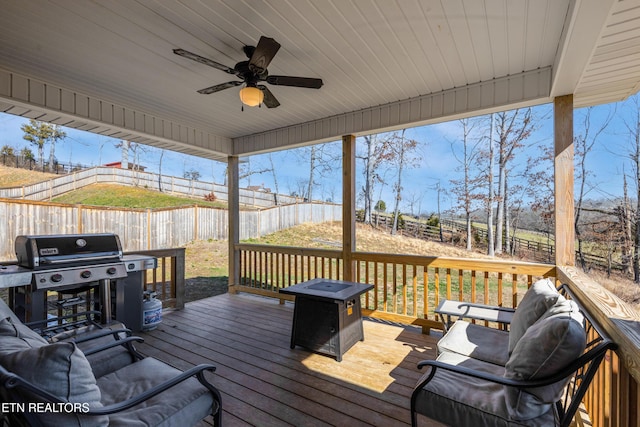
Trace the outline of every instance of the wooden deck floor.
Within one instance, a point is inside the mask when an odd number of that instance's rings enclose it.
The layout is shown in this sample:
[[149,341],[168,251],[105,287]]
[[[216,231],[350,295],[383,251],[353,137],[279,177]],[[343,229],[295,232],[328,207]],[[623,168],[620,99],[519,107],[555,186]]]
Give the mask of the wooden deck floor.
[[280,305],[277,300],[244,294],[224,294],[186,304],[185,310],[164,312],[162,323],[156,330],[140,334],[146,341],[138,346],[142,353],[161,359],[181,369],[200,363],[212,363],[218,367],[211,381],[221,390],[223,401],[223,425],[228,426],[366,426],[406,426],[410,424],[409,399],[412,388],[422,373],[415,368],[418,361],[435,356],[436,337],[421,334],[418,328],[400,326],[364,319],[365,340],[357,343],[338,362],[333,358],[313,353],[299,347],[290,350],[290,337],[293,309],[291,302]]

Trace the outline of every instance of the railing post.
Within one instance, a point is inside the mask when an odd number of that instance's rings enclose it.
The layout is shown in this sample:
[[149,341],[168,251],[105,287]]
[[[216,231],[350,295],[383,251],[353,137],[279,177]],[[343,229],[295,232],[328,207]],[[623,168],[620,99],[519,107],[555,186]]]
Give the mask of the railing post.
[[175,304],[175,309],[183,309],[185,305],[185,290],[186,286],[185,273],[185,248],[176,248],[176,254],[172,268],[172,278],[174,282],[176,303]]

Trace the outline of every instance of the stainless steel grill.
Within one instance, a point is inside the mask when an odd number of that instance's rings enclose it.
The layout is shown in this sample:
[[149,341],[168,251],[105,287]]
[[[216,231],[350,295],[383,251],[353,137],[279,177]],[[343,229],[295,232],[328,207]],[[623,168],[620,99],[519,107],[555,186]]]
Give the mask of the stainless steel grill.
[[114,234],[73,234],[71,235],[54,235],[18,236],[15,240],[15,250],[18,262],[18,266],[33,271],[31,283],[37,290],[54,289],[62,289],[100,280],[126,278],[127,272],[123,257],[121,244],[118,236]]
[[117,234],[82,234],[17,236],[15,242],[16,264],[0,266],[0,287],[9,289],[9,305],[20,318],[44,336],[50,339],[58,334],[75,333],[79,330],[110,323],[113,319],[117,321],[127,321],[135,326],[141,323],[142,298],[145,284],[144,271],[155,268],[158,264],[155,257],[144,255],[123,255],[121,243]]
[[[9,302],[16,313],[23,321],[39,323],[45,327],[51,324],[52,315],[58,319],[52,323],[63,324],[67,327],[76,322],[66,318],[70,313],[76,318],[84,318],[91,322],[97,317],[103,324],[111,322],[111,282],[128,277],[128,272],[118,235],[106,234],[78,234],[17,236],[15,240],[15,249],[17,264],[0,267],[0,288],[9,288]],[[53,301],[50,291],[58,292],[58,299]]]

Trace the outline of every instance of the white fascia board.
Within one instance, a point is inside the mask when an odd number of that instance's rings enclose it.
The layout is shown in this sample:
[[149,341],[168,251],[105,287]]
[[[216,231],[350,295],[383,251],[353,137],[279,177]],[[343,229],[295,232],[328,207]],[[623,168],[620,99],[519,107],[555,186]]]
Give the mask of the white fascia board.
[[617,0],[574,0],[570,5],[554,62],[551,92],[552,97],[574,94],[582,76],[594,53],[606,23]]

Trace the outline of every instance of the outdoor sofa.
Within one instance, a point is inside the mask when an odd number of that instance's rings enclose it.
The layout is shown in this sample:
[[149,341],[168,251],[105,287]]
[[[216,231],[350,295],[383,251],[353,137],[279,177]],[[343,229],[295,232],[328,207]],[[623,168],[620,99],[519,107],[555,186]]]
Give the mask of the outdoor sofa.
[[564,285],[559,293],[550,279],[542,279],[531,286],[514,312],[509,311],[508,330],[488,327],[461,319],[456,321],[439,341],[437,359],[419,362],[418,368],[429,368],[415,386],[411,399],[411,412],[412,426],[417,426],[418,413],[448,425],[460,427],[499,426],[569,426],[587,388],[606,352],[616,347],[591,317],[583,310],[575,299],[564,298],[572,295]]
[[213,416],[215,426],[221,426],[221,399],[219,391],[205,378],[204,372],[216,370],[213,365],[199,365],[183,372],[155,358],[141,356],[132,344],[142,340],[123,328],[103,328],[90,333],[60,337],[48,341],[20,321],[0,298],[0,399],[5,405],[0,424],[34,426],[167,426],[188,427],[209,416]]

